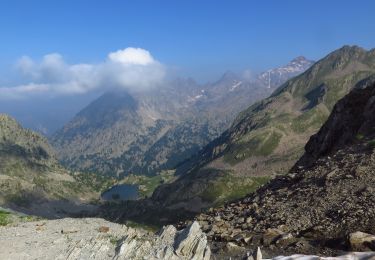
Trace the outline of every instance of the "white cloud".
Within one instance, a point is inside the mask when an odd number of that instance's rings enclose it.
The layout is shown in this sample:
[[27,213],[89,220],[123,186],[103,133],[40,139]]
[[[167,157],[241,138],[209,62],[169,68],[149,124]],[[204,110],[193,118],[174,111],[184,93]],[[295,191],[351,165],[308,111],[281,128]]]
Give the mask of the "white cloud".
[[110,53],[106,61],[98,64],[67,64],[61,55],[56,53],[45,55],[39,63],[29,57],[25,56],[19,59],[16,65],[17,71],[20,77],[24,79],[26,83],[21,85],[10,87],[0,87],[0,98],[25,98],[37,95],[46,95],[55,96],[59,95],[80,94],[98,90],[106,91],[107,90],[120,88],[135,91],[142,91],[160,85],[165,77],[166,71],[165,67],[153,58],[147,50],[129,47],[125,49]]
[[18,61],[16,65],[17,69],[24,75],[28,75],[28,73],[32,70],[35,65],[33,61],[30,57],[26,56],[22,56]]
[[154,63],[155,61],[151,55],[148,51],[140,48],[134,48],[130,47],[123,50],[119,50],[115,52],[110,53],[108,56],[109,60],[113,61],[114,62],[118,62],[124,64],[146,65],[148,65]]

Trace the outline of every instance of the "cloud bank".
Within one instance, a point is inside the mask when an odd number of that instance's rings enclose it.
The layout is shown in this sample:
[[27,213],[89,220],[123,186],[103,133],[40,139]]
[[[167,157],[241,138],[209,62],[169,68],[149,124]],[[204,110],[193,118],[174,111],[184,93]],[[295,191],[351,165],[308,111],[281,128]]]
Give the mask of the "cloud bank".
[[0,86],[0,98],[12,99],[32,97],[37,95],[50,96],[82,94],[92,91],[104,91],[114,89],[124,89],[132,91],[143,91],[157,86],[161,84],[165,76],[166,72],[165,66],[153,58],[147,50],[129,47],[125,49],[109,53],[106,60],[98,64],[67,64],[61,55],[57,53],[48,54],[44,56],[41,61],[37,62],[27,56],[20,58],[16,65],[17,74],[27,83],[11,87],[7,86]]

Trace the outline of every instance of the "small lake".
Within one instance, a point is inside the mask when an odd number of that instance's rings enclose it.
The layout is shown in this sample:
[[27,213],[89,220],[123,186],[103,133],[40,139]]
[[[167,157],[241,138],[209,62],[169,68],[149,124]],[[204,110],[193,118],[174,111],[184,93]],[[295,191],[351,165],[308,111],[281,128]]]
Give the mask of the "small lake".
[[101,198],[104,200],[108,201],[129,200],[136,200],[138,197],[138,185],[122,184],[118,185],[116,185],[112,187],[108,190],[102,193]]

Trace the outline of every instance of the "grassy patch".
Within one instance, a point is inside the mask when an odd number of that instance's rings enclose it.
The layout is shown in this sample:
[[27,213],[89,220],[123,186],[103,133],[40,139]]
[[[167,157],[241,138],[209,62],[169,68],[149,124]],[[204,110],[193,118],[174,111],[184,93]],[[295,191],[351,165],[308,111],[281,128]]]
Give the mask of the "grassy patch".
[[116,184],[116,179],[112,177],[109,177],[105,175],[103,175],[92,173],[85,173],[75,172],[71,174],[78,182],[83,184],[93,189],[94,191],[99,192],[103,192],[110,188],[111,187]]
[[174,176],[174,171],[164,171],[158,175],[154,176],[134,175],[132,174],[127,176],[119,182],[121,183],[119,184],[125,184],[138,185],[139,189],[139,193],[140,197],[147,197],[151,196],[154,190],[160,185],[166,183],[168,183],[173,180]]
[[224,158],[225,161],[231,164],[235,164],[249,157],[254,156],[267,156],[271,154],[276,149],[279,144],[280,140],[282,136],[279,132],[274,131],[266,133],[263,133],[250,137],[245,141],[239,142],[233,145],[225,155]]
[[327,119],[327,115],[321,111],[317,108],[313,108],[292,120],[292,122],[291,127],[294,132],[298,133],[302,133],[311,128],[317,129],[321,127]]
[[138,228],[146,230],[151,232],[155,232],[159,230],[161,228],[158,226],[153,226],[155,225],[141,223],[129,220],[127,220],[125,224],[126,226],[134,228]]
[[277,147],[282,136],[282,135],[276,132],[272,132],[271,135],[269,135],[261,145],[257,151],[255,151],[257,155],[259,155],[266,156],[271,154]]
[[330,111],[333,108],[337,101],[347,94],[350,88],[356,84],[358,82],[363,79],[368,77],[369,76],[374,72],[370,71],[358,71],[353,73],[352,73],[343,77],[339,79],[331,79],[327,80],[327,85],[329,85],[329,88],[324,102]]
[[22,207],[26,207],[30,206],[31,203],[30,198],[23,194],[11,194],[5,197],[5,198],[7,202],[14,203],[14,204]]
[[114,236],[115,235],[109,235],[109,240],[112,245],[116,247],[118,246],[122,239],[122,238]]
[[252,192],[256,191],[260,186],[266,183],[270,180],[270,177],[246,177],[248,178],[240,177],[235,177],[227,174],[223,177],[221,177],[210,183],[206,189],[199,196],[204,200],[209,202],[213,202],[215,205],[219,205],[229,201],[241,198]]
[[375,147],[375,139],[372,140],[368,142],[368,146],[372,149],[374,149]]
[[364,136],[365,135],[359,133],[357,134],[356,134],[355,138],[360,141],[361,140],[363,140]]
[[40,217],[29,215],[25,216],[21,216],[19,217],[21,222],[29,222],[41,220],[43,219]]
[[10,217],[10,213],[9,213],[5,211],[1,211],[0,209],[0,226],[5,226],[11,223]]
[[22,223],[34,221],[41,220],[42,218],[30,215],[21,215],[17,213],[12,213],[4,210],[0,210],[0,226],[5,226],[12,223]]
[[43,178],[43,177],[38,176],[33,178],[33,183],[37,186],[45,190],[48,185],[48,183],[47,178]]

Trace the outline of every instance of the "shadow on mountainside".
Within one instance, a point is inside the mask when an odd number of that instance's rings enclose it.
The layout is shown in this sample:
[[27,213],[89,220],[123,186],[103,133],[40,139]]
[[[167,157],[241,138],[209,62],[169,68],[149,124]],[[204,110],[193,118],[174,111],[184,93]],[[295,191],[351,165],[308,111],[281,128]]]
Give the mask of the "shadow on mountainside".
[[176,224],[180,222],[192,220],[200,212],[192,212],[180,209],[169,209],[150,199],[141,199],[143,200],[115,202],[108,202],[100,206],[99,212],[97,216],[113,222],[131,225],[131,224],[155,228],[159,228],[165,225],[172,224]]
[[73,217],[96,216],[98,213],[99,205],[93,202],[85,201],[62,199],[48,199],[39,197],[34,193],[27,192],[23,192],[17,196],[13,196],[9,197],[7,202],[0,206],[22,214],[35,216],[48,219],[58,219],[66,217]]

